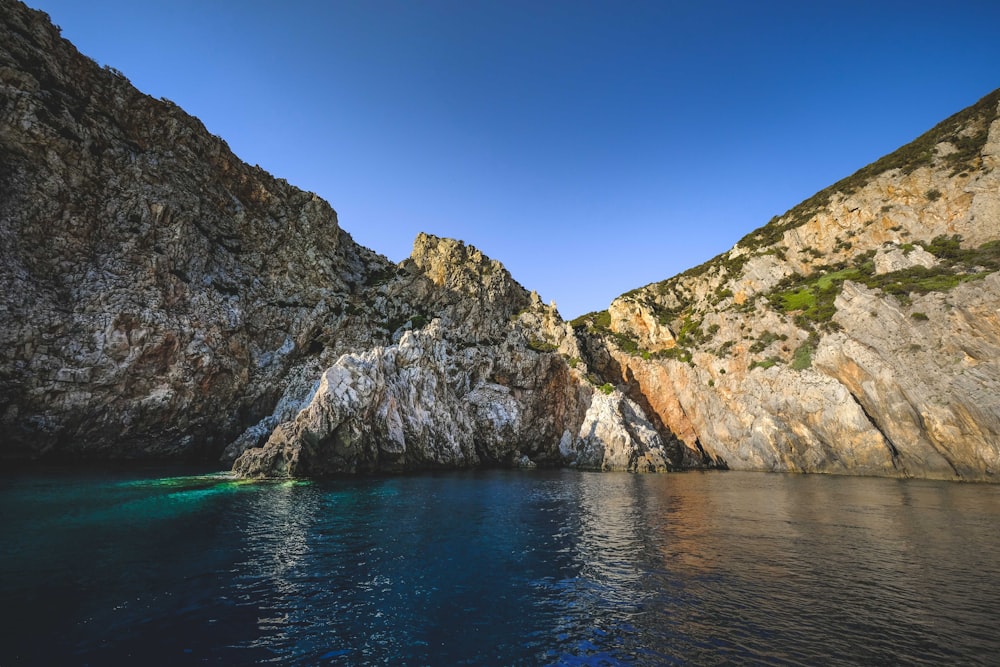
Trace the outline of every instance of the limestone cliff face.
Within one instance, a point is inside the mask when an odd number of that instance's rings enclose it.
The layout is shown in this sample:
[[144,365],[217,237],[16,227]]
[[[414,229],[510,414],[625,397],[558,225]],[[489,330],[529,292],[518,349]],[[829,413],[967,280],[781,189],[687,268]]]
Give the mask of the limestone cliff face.
[[98,66],[63,40],[46,16],[12,0],[0,0],[0,449],[2,457],[225,457],[244,475],[290,475],[481,465],[571,464],[594,469],[663,469],[669,457],[661,437],[621,393],[600,391],[588,380],[575,335],[554,310],[517,284],[500,264],[461,242],[421,234],[409,259],[397,266],[352,241],[327,203],[238,160],[223,142],[175,105],[137,92],[119,72]]
[[725,254],[672,279],[633,291],[571,326],[480,251],[459,241],[419,235],[411,257],[397,265],[352,241],[327,203],[237,159],[224,143],[174,104],[143,95],[114,70],[101,68],[63,41],[45,16],[13,0],[0,0],[0,457],[219,457],[247,476],[313,475],[483,465],[572,465],[583,469],[649,471],[706,467],[995,480],[1000,454],[1000,90],[942,123],[918,140],[822,192],[748,235]]
[[1000,273],[1000,90],[944,122],[914,142],[817,195],[744,238],[728,252],[677,277],[636,290],[617,299],[607,313],[584,317],[575,324],[592,352],[591,363],[646,407],[663,432],[677,435],[691,456],[735,469],[800,471],[992,480],[1000,470]]
[[298,409],[281,417],[263,446],[246,448],[235,461],[234,470],[243,476],[317,475],[438,467],[569,465],[598,470],[667,470],[669,459],[661,436],[630,401],[616,391],[603,392],[585,379],[583,367],[571,368],[570,361],[581,356],[573,331],[554,310],[516,284],[503,266],[461,242],[422,235],[415,242],[413,255],[381,290],[379,307],[391,312],[416,311],[395,333],[390,344],[343,356],[322,372],[318,384],[298,405]]

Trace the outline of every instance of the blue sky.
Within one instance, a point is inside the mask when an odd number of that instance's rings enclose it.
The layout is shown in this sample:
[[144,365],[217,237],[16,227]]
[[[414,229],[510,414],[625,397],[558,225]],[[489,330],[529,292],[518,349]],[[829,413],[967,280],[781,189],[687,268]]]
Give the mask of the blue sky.
[[919,134],[1000,86],[1000,1],[785,1],[672,2],[423,0],[274,1],[270,0],[29,0],[28,5],[46,11],[84,54],[122,71],[141,91],[173,100],[226,140],[238,156],[330,201],[353,238],[398,262],[407,256],[418,231],[462,239],[503,262],[522,285],[557,303],[566,318],[604,308],[621,292],[671,276],[730,248],[742,235]]

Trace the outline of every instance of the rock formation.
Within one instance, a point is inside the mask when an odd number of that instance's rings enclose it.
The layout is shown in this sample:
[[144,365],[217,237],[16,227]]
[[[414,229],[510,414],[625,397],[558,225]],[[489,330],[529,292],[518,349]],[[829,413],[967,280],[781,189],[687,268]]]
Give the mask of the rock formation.
[[371,276],[393,268],[385,259],[357,245],[338,227],[336,214],[325,202],[238,160],[221,140],[172,103],[142,95],[114,70],[99,67],[61,39],[45,15],[8,1],[2,3],[0,50],[0,246],[0,431],[4,454],[182,455],[217,449],[252,416],[273,406],[283,377],[307,353],[333,345],[336,331],[353,329],[347,306],[358,298]]
[[100,67],[64,40],[45,15],[12,0],[0,4],[0,457],[223,457],[242,476],[316,475],[445,467],[571,465],[586,469],[646,471],[706,467],[993,480],[1000,462],[1000,91],[746,236],[727,253],[674,278],[632,291],[572,325],[514,281],[502,265],[459,241],[419,235],[410,258],[397,265],[352,241],[327,203],[243,162],[176,104],[143,95],[115,70]]
[[46,16],[12,0],[0,0],[0,351],[0,455],[7,457],[239,457],[236,470],[251,475],[316,474],[438,466],[570,464],[599,469],[664,469],[668,460],[663,440],[620,393],[605,394],[588,381],[572,328],[512,279],[501,265],[462,243],[420,235],[411,258],[398,266],[352,241],[327,203],[237,159],[222,141],[172,103],[141,94],[116,70],[100,67],[61,38]]
[[1000,95],[997,91],[890,155],[825,190],[742,239],[730,251],[679,276],[622,295],[605,311],[575,321],[597,370],[623,386],[661,427],[710,459],[734,469],[819,472],[991,480],[1000,472],[1000,230]]
[[374,311],[394,319],[392,343],[344,355],[322,373],[318,383],[284,418],[276,418],[264,446],[246,448],[235,462],[234,471],[245,476],[294,475],[488,465],[525,466],[570,464],[589,469],[666,470],[670,462],[661,436],[626,397],[608,388],[602,391],[586,380],[575,335],[554,309],[516,283],[500,264],[459,242],[421,234],[415,242],[413,254],[371,299]]

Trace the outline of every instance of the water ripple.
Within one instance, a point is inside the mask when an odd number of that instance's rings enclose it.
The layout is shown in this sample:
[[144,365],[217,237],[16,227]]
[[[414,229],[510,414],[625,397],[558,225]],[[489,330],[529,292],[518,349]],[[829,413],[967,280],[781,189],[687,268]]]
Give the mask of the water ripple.
[[930,482],[726,473],[647,476],[537,471],[457,473],[300,484],[242,484],[224,475],[13,477],[0,485],[3,601],[19,612],[7,621],[0,664],[148,664],[455,665],[990,664],[1000,649],[996,600],[1000,591],[1000,488]]

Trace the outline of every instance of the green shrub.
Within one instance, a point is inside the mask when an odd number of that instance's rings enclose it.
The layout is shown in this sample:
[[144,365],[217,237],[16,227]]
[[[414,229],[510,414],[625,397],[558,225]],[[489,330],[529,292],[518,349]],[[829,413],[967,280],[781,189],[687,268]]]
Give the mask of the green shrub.
[[718,303],[725,299],[733,296],[732,290],[727,288],[722,288],[721,286],[715,290],[715,303]]
[[544,353],[552,352],[559,348],[557,345],[547,341],[536,339],[530,339],[527,344],[527,347],[535,352]]
[[416,330],[420,329],[427,325],[429,320],[425,315],[418,313],[416,314],[399,316],[386,321],[385,326],[389,332],[394,332],[408,323],[411,329]]
[[989,272],[965,273],[955,273],[953,269],[943,265],[931,269],[921,266],[915,266],[899,271],[872,277],[864,281],[867,286],[879,289],[885,293],[899,297],[906,297],[900,301],[908,302],[910,293],[923,294],[934,291],[947,291],[962,283],[983,278]]
[[684,318],[678,331],[676,338],[678,345],[685,346],[696,344],[704,340],[705,334],[700,330],[701,321],[694,318],[690,315]]
[[849,250],[854,246],[850,240],[842,240],[837,236],[835,246],[835,250]]
[[366,286],[378,286],[386,283],[396,275],[396,267],[392,266],[373,271],[366,277]]
[[640,351],[637,341],[626,334],[620,333],[612,333],[608,331],[606,334],[610,336],[621,350],[631,355],[637,355]]
[[[833,328],[832,318],[836,311],[834,302],[845,280],[855,281],[894,297],[904,306],[911,302],[911,294],[923,294],[933,291],[945,291],[965,282],[981,279],[993,271],[1000,270],[1000,241],[992,241],[974,249],[962,249],[960,235],[941,235],[928,242],[918,242],[923,248],[937,257],[941,262],[933,268],[918,266],[880,275],[875,274],[873,258],[875,251],[868,251],[855,257],[852,266],[837,265],[818,268],[815,272],[807,276],[794,274],[782,279],[766,297],[772,307],[784,313],[793,314],[796,325],[810,331],[818,324],[828,331]],[[915,248],[914,244],[904,244],[901,248],[906,252]]]
[[770,344],[776,340],[776,336],[770,331],[766,331],[749,347],[749,352],[755,354],[761,352]]
[[929,318],[925,313],[921,312],[913,312],[910,316],[912,319],[920,321],[927,321]]
[[962,236],[956,234],[950,236],[944,235],[940,235],[928,242],[921,243],[924,249],[940,259],[948,259],[955,260],[960,259],[963,253],[961,246]]
[[846,268],[833,271],[820,269],[810,276],[804,277],[798,274],[794,274],[783,279],[767,297],[770,304],[778,310],[787,313],[798,313],[795,318],[796,324],[801,328],[809,330],[818,323],[827,327],[836,311],[834,302],[840,291],[843,281],[849,279],[856,279],[862,274],[857,268]]
[[692,352],[682,347],[675,346],[667,349],[658,351],[652,354],[654,357],[660,359],[669,359],[684,362],[691,362],[693,358]]
[[610,383],[605,383],[599,387],[599,390],[606,395],[610,395],[614,390],[614,386]]
[[715,356],[720,357],[726,357],[730,355],[731,349],[736,342],[729,340],[723,343],[715,352]]
[[816,349],[807,341],[801,344],[795,351],[792,359],[791,368],[797,371],[803,370],[811,367],[812,363],[812,355]]
[[781,358],[773,356],[763,360],[756,360],[750,363],[748,369],[752,370],[759,367],[765,369],[773,367],[777,364],[781,363]]
[[570,324],[572,328],[577,329],[585,327],[591,332],[599,332],[609,330],[611,321],[609,311],[605,310],[603,311],[596,311],[585,314],[571,321]]

